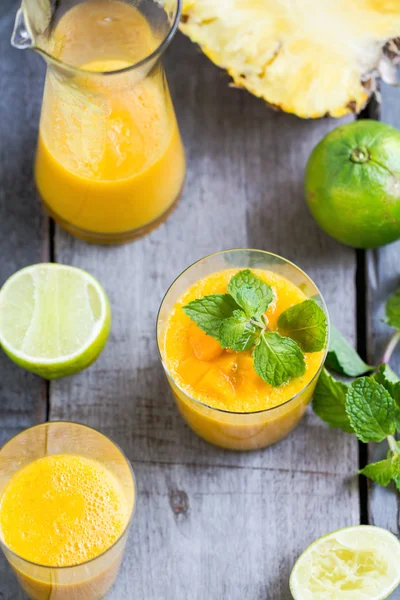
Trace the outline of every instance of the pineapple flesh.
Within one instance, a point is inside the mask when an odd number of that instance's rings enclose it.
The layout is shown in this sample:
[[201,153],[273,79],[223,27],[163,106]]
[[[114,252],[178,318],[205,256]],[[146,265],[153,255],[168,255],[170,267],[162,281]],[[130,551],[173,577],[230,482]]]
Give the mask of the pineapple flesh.
[[194,42],[199,44],[206,55],[217,65],[227,70],[237,86],[244,87],[276,108],[306,118],[315,118],[327,115],[339,117],[362,109],[375,89],[377,77],[382,76],[393,84],[395,67],[399,60],[400,36],[400,0],[183,0],[183,10],[180,29]]

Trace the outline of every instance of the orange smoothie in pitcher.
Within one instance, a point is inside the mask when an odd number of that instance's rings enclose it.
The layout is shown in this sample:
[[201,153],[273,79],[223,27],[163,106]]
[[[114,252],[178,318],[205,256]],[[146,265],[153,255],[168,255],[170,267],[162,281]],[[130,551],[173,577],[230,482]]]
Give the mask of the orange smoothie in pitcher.
[[22,586],[31,598],[42,600],[49,598],[86,600],[103,597],[114,580],[121,556],[121,552],[92,578],[88,577],[90,573],[90,561],[98,557],[114,545],[124,532],[129,522],[130,512],[123,490],[116,477],[97,461],[79,456],[63,454],[43,457],[28,464],[14,474],[4,489],[0,502],[0,534],[3,542],[9,549],[24,560],[46,567],[70,567],[87,563],[84,584],[74,583],[80,578],[72,576],[71,584],[57,584],[57,575],[50,576],[47,583],[33,573],[19,572],[17,564],[10,560]]
[[159,64],[131,67],[146,59],[161,43],[143,15],[134,7],[116,0],[94,0],[75,6],[64,15],[55,28],[51,41],[51,54],[64,63],[79,68],[61,73],[53,68],[48,71],[44,96],[35,171],[36,181],[41,198],[51,215],[73,233],[91,241],[109,243],[128,240],[149,230],[168,214],[180,194],[185,174],[184,152],[164,74]]
[[[180,411],[194,431],[212,443],[231,449],[244,450],[260,448],[275,442],[289,433],[301,418],[314,390],[317,375],[324,360],[325,350],[303,353],[305,366],[302,374],[281,385],[274,387],[261,378],[254,368],[254,348],[239,352],[224,348],[218,340],[204,332],[183,310],[191,301],[216,294],[227,294],[229,281],[240,269],[227,269],[206,276],[189,287],[176,303],[166,320],[165,333],[160,349],[166,371]],[[302,290],[286,278],[270,271],[252,268],[252,273],[272,288],[274,298],[263,316],[268,325],[268,331],[279,333],[278,318],[284,311],[308,299]]]

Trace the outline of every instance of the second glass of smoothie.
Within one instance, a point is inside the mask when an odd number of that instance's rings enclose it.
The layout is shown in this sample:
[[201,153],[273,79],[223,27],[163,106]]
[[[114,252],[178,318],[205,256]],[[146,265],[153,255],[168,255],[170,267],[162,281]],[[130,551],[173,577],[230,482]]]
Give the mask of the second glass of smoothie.
[[120,449],[109,439],[94,429],[75,423],[53,421],[27,429],[10,440],[0,451],[0,544],[23,589],[31,600],[99,600],[104,598],[116,579],[122,558],[135,505],[135,482],[130,464]]
[[306,368],[303,374],[278,387],[272,387],[254,371],[252,350],[237,353],[222,348],[218,341],[206,334],[185,314],[183,307],[191,301],[212,294],[226,294],[229,280],[241,270],[250,269],[253,274],[270,285],[274,293],[274,300],[265,312],[271,331],[278,331],[277,320],[283,311],[310,298],[317,302],[329,320],[325,303],[317,287],[306,274],[292,263],[274,254],[257,250],[238,249],[223,252],[203,258],[191,266],[178,277],[166,293],[159,311],[157,327],[158,346],[162,363],[179,409],[184,419],[197,434],[215,445],[234,450],[250,450],[262,448],[278,441],[287,436],[300,421],[311,398],[325,359],[329,335],[324,348],[317,352],[304,353]]

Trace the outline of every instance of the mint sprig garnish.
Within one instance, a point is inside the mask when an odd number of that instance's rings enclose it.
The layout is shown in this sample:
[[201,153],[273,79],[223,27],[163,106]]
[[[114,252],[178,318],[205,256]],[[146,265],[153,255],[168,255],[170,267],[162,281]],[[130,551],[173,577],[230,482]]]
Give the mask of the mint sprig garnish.
[[219,330],[223,320],[232,316],[235,310],[240,308],[230,294],[213,294],[205,297],[201,299],[195,300],[183,307],[184,312],[208,335],[219,340]]
[[[357,378],[348,385],[336,380],[324,369],[317,384],[313,400],[313,408],[317,415],[332,427],[339,427],[349,433],[354,433],[360,441],[366,443],[387,441],[389,449],[386,459],[365,466],[359,473],[371,479],[380,485],[386,486],[392,481],[400,492],[400,445],[395,436],[400,433],[400,379],[388,364],[397,344],[400,340],[400,289],[387,301],[385,309],[388,324],[396,330],[387,345],[382,358],[382,363],[372,375]],[[330,348],[325,365],[345,374],[361,374],[366,368],[370,369],[338,332],[334,329],[333,338],[333,347]]]
[[256,276],[248,269],[240,271],[232,277],[228,285],[228,291],[237,303],[244,311],[248,317],[257,318],[264,314],[273,300],[274,296],[272,288],[267,284]]
[[207,334],[219,341],[222,347],[237,352],[253,350],[254,368],[258,375],[273,387],[277,387],[305,373],[306,363],[302,352],[315,352],[324,348],[327,334],[327,321],[324,311],[312,300],[307,300],[283,312],[284,335],[269,329],[265,313],[274,299],[274,289],[247,269],[235,273],[228,283],[228,294],[214,294],[193,301],[182,307],[184,312]]
[[293,378],[304,374],[306,367],[304,357],[297,343],[287,337],[283,337],[277,333],[269,332],[263,332],[260,337],[259,341],[254,350],[254,367],[259,376],[275,388],[289,381]]
[[250,320],[242,310],[235,310],[232,315],[221,322],[218,335],[220,343],[223,348],[228,348],[238,352],[249,350],[252,348],[257,340],[258,334],[257,328]]
[[284,335],[289,337],[296,341],[304,352],[314,352],[321,351],[325,347],[327,335],[327,328],[328,326],[326,316],[322,308],[313,300],[309,299],[299,304],[289,308],[281,314],[278,320],[278,325],[279,329]]

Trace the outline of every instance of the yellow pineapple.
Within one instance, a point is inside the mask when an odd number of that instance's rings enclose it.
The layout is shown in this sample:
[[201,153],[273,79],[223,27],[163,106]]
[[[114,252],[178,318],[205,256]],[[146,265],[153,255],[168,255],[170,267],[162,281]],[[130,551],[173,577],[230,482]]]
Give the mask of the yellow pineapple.
[[275,107],[304,118],[315,118],[327,115],[339,117],[351,112],[359,112],[375,89],[377,77],[382,76],[386,82],[394,83],[394,66],[399,62],[400,48],[400,0],[183,0],[183,11],[180,28],[193,41],[199,44],[204,52],[214,63],[228,71],[237,86],[243,87]]

